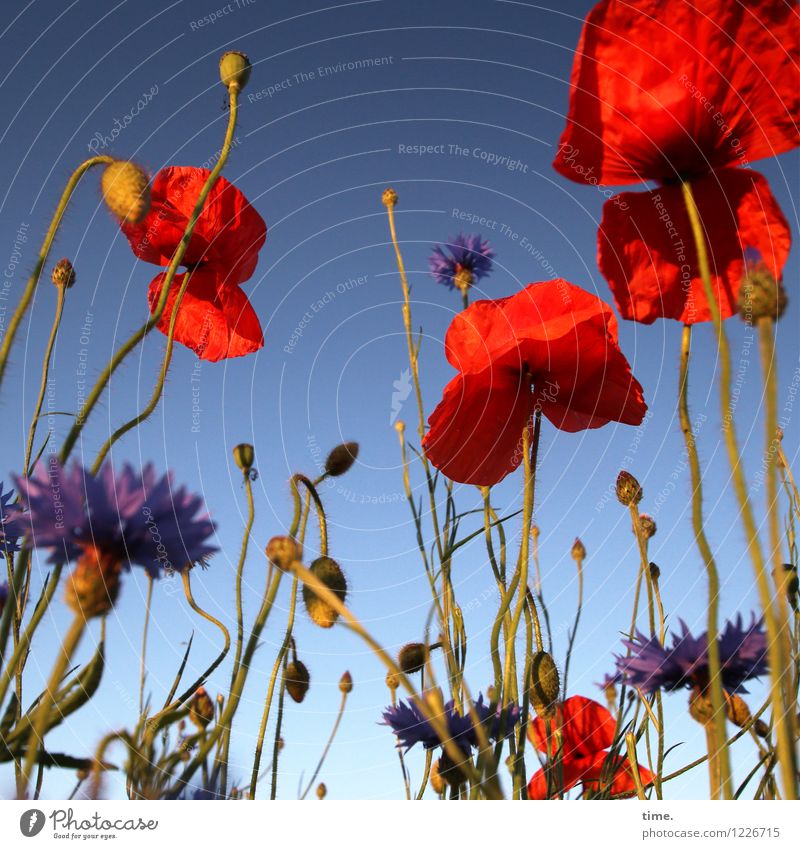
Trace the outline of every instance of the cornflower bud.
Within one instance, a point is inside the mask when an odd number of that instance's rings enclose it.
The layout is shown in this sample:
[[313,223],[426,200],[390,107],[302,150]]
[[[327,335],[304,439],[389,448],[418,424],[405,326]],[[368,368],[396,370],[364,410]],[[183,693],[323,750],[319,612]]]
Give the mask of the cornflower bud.
[[214,703],[204,688],[200,687],[195,693],[190,704],[189,718],[196,727],[201,730],[205,729],[214,718]]
[[616,495],[621,504],[625,506],[629,506],[637,504],[641,501],[643,494],[641,486],[635,477],[628,472],[623,470],[619,474],[616,481]]
[[339,683],[339,689],[342,694],[349,694],[353,689],[353,680],[351,674],[347,670],[341,677]]
[[576,538],[573,544],[571,551],[571,555],[573,559],[577,561],[581,561],[585,559],[586,555],[586,551],[585,547],[580,539]]
[[75,272],[72,264],[69,259],[64,258],[58,261],[54,267],[52,272],[51,279],[54,285],[66,288],[70,288],[74,285],[76,278]]
[[321,782],[317,785],[316,792],[317,797],[320,801],[324,800],[327,794],[327,789],[325,783]]
[[655,536],[657,529],[656,523],[652,516],[645,514],[641,514],[639,518],[639,524],[643,537],[648,540]]
[[388,208],[393,208],[397,204],[398,200],[398,196],[395,190],[390,187],[385,190],[382,195],[382,203]]

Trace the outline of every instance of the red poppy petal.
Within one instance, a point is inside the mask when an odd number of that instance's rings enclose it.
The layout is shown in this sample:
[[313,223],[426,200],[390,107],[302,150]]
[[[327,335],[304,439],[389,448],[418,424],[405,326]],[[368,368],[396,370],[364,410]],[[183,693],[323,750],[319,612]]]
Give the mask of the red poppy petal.
[[[220,176],[206,200],[183,260],[183,265],[193,265],[201,262],[215,265],[226,283],[240,283],[250,278],[255,270],[259,252],[266,238],[266,226],[261,217],[237,188]],[[180,241],[200,193],[210,173],[207,169],[187,167],[169,167],[157,172],[151,187],[151,208],[143,221],[135,225],[126,224],[120,225],[134,252],[142,260],[167,266]]]
[[422,444],[429,461],[445,475],[456,482],[486,486],[496,484],[522,462],[521,446],[522,430],[530,418],[532,397],[518,372],[505,369],[489,369],[478,374],[458,375],[444,389],[443,398],[429,418],[429,429]]
[[800,93],[795,76],[800,58],[800,21],[796,4],[778,0],[755,0],[746,4],[712,0],[666,4],[658,0],[602,0],[586,19],[573,65],[568,120],[554,164],[559,173],[581,183],[619,184],[699,174],[720,166],[741,164],[788,150],[800,144]]
[[[247,355],[263,347],[263,335],[259,320],[244,292],[237,286],[220,284],[215,275],[202,269],[194,271],[179,308],[176,320],[174,339],[194,351],[201,359],[212,361]],[[167,334],[173,306],[184,275],[175,276],[158,328],[162,333]],[[160,274],[151,283],[149,293],[151,312],[155,307],[165,274]]]
[[[551,777],[552,787],[551,798],[555,798],[571,789],[581,781],[587,769],[591,767],[590,760],[583,758],[565,758],[553,767]],[[528,786],[528,799],[533,800],[544,800],[548,798],[547,791],[547,775],[545,770],[540,770],[531,777]]]
[[560,726],[562,742],[562,757],[566,760],[593,757],[611,746],[615,737],[616,722],[608,710],[597,702],[582,696],[574,695],[558,706],[556,719],[547,723],[538,717],[530,724],[529,737],[536,749],[543,753],[547,752],[547,736],[549,731],[552,738],[557,722]]
[[[650,192],[624,193],[605,203],[598,238],[598,260],[600,268],[609,283],[619,310],[625,318],[647,323],[662,317],[676,319],[689,324],[710,320],[711,316],[699,271],[693,237],[680,186],[670,185]],[[753,171],[727,168],[692,182],[693,194],[706,231],[713,284],[722,317],[727,318],[736,313],[740,283],[745,269],[744,253],[747,248],[757,248],[771,272],[779,279],[791,246],[789,227],[763,176]]]
[[[631,795],[637,792],[629,759],[619,756],[611,756],[604,752],[595,755],[590,766],[585,772],[582,781],[585,786],[595,792],[608,790],[611,796]],[[638,766],[641,783],[646,788],[653,780],[653,774],[644,767]],[[607,784],[611,781],[610,788]]]

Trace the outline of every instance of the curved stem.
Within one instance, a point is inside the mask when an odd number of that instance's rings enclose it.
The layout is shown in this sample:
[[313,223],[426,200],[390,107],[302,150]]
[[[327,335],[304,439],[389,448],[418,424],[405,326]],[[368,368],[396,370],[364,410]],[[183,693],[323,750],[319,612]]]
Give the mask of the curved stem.
[[51,358],[63,312],[67,286],[63,285],[57,285],[57,300],[53,322],[44,357],[40,386],[36,404],[30,425],[23,469],[26,476],[31,474],[31,459],[37,426],[42,408],[47,386]]
[[144,694],[146,674],[146,655],[151,608],[154,583],[154,578],[148,573],[147,575],[148,585],[147,589],[145,613],[140,654],[140,677],[139,700],[139,712],[141,717],[144,710]]
[[567,652],[565,661],[562,694],[562,699],[566,698],[568,691],[568,673],[575,639],[580,620],[583,603],[583,556],[578,556],[576,559],[578,578],[578,602],[576,614],[572,630],[569,636]]
[[233,140],[238,111],[238,90],[233,85],[229,90],[229,118],[224,141],[219,158],[201,190],[181,240],[171,260],[163,281],[159,298],[155,310],[149,318],[115,353],[102,372],[69,432],[61,449],[60,457],[62,464],[68,458],[88,418],[118,367],[125,358],[151,331],[159,323],[167,302],[169,290],[175,275],[188,247],[196,224],[209,193],[215,184],[229,156]]
[[84,174],[95,165],[112,163],[114,158],[107,156],[97,156],[88,159],[79,165],[70,177],[64,190],[51,220],[32,273],[29,278],[21,299],[9,323],[3,343],[0,347],[0,385],[2,382],[10,351],[20,324],[29,306],[62,219],[73,193]]
[[780,767],[783,779],[785,799],[796,799],[798,795],[795,753],[786,708],[781,690],[781,681],[785,668],[782,641],[773,604],[772,593],[750,500],[738,447],[730,395],[731,371],[730,350],[712,285],[709,261],[703,226],[689,182],[682,182],[684,199],[693,234],[704,291],[717,333],[721,373],[721,389],[720,396],[723,433],[749,551],[753,563],[759,595],[767,630],[770,685]]
[[247,556],[249,540],[254,521],[254,502],[250,477],[248,471],[244,471],[243,476],[245,489],[247,498],[248,510],[247,518],[242,540],[236,575],[236,589],[237,633],[236,646],[231,679],[231,687],[235,680],[242,654],[244,638],[243,593],[243,569]]

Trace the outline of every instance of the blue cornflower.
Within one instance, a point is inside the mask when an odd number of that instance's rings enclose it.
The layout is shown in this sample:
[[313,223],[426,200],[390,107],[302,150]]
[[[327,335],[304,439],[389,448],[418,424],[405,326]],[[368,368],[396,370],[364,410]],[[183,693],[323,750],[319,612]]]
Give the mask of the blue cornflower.
[[[617,656],[617,667],[625,682],[650,694],[659,689],[674,690],[686,687],[706,688],[709,682],[708,645],[707,632],[696,638],[691,635],[685,622],[680,619],[682,634],[672,634],[673,647],[665,648],[655,637],[649,638],[638,632],[634,640],[622,642],[632,651],[629,657]],[[730,693],[747,692],[743,685],[745,681],[767,673],[767,639],[760,620],[753,618],[750,626],[745,628],[740,614],[734,622],[727,622],[717,641],[719,649],[722,681],[723,687]]]
[[[390,726],[397,737],[399,745],[405,746],[406,752],[417,743],[421,743],[427,750],[442,744],[434,729],[413,701],[409,700],[387,708],[383,713],[384,725]],[[488,739],[495,740],[500,736],[504,739],[510,736],[519,718],[519,708],[512,704],[503,711],[499,708],[493,713],[488,705],[484,705],[482,693],[474,705],[476,714],[484,728]],[[463,716],[455,710],[454,701],[445,703],[441,718],[445,722],[450,739],[466,752],[472,747],[478,746],[478,739],[472,719],[468,712]]]
[[463,293],[472,285],[484,277],[489,275],[492,269],[492,260],[495,255],[488,241],[483,240],[479,234],[466,235],[461,233],[447,243],[434,246],[428,261],[430,272],[437,282],[445,285],[450,289],[459,288]]
[[619,672],[612,674],[606,673],[601,681],[595,682],[595,686],[602,691],[606,692],[609,688],[613,688],[622,683],[623,677]]
[[0,553],[11,553],[17,551],[19,539],[25,532],[20,521],[22,510],[20,504],[12,503],[13,491],[3,493],[3,483],[0,481]]
[[76,560],[89,549],[125,566],[136,564],[143,566],[151,576],[158,577],[162,571],[181,571],[196,563],[201,563],[216,550],[206,542],[216,527],[203,512],[203,499],[189,493],[184,486],[174,490],[171,472],[159,478],[150,463],[139,473],[127,464],[117,473],[108,462],[104,464],[96,476],[75,462],[68,471],[54,459],[45,464],[39,464],[32,478],[14,478],[28,512],[24,518],[30,522],[30,546],[52,549],[51,562]]

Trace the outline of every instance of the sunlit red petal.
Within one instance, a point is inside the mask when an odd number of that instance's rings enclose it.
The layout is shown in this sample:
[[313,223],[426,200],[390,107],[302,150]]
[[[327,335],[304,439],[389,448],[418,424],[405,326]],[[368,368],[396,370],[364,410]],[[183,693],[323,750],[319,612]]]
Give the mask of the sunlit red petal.
[[613,743],[616,726],[615,720],[606,708],[594,701],[579,695],[570,697],[558,707],[556,719],[546,722],[538,717],[532,721],[529,731],[529,738],[537,750],[543,753],[548,752],[548,734],[552,735],[556,727],[560,726],[562,741],[562,757],[566,760],[573,760],[577,758],[591,758],[609,748]]
[[778,0],[755,0],[746,4],[727,0],[686,0],[675,4],[656,0],[602,0],[587,17],[573,65],[568,120],[554,165],[561,174],[581,183],[621,184],[702,174],[715,167],[746,163],[789,150],[800,143],[800,92],[796,70],[800,61],[800,21],[797,4]]
[[[656,318],[673,318],[689,324],[710,320],[711,316],[699,271],[693,237],[680,185],[671,185],[649,192],[623,193],[605,203],[598,238],[598,260],[600,268],[610,285],[619,311],[625,318],[651,324]],[[722,317],[727,318],[736,312],[740,285],[744,270],[744,252],[749,248],[757,248],[768,268],[779,278],[792,242],[789,227],[763,176],[754,171],[726,168],[693,181],[692,190],[705,228],[714,288]]]
[[[259,251],[266,239],[266,224],[239,190],[220,176],[209,194],[195,228],[183,261],[184,266],[202,263],[213,265],[218,275],[227,283],[240,283],[250,278],[255,270]],[[206,169],[189,167],[168,167],[156,173],[151,190],[151,207],[147,216],[137,225],[121,224],[134,253],[144,261],[167,266],[181,239],[197,200],[210,172]]]
[[528,799],[533,800],[544,800],[548,798],[555,798],[571,789],[581,781],[586,772],[592,765],[591,759],[585,758],[565,758],[551,769],[551,792],[549,797],[547,791],[548,780],[545,770],[540,770],[532,776],[528,784]]
[[[221,284],[214,274],[201,268],[194,271],[178,310],[174,339],[192,350],[202,359],[212,361],[241,356],[255,352],[263,346],[263,334],[259,320],[246,295],[238,286]],[[166,307],[157,326],[162,333],[168,334],[170,318],[177,294],[185,275],[176,275],[169,293]],[[151,312],[155,307],[165,275],[160,273],[151,283],[149,293]]]
[[532,398],[528,384],[522,380],[519,372],[508,369],[488,369],[483,372],[457,376],[445,388],[442,400],[428,419],[430,427],[423,441],[423,447],[430,462],[452,480],[462,483],[488,486],[498,482],[522,462],[521,446],[523,429],[531,416]]
[[[632,766],[628,758],[617,756],[611,756],[604,752],[595,755],[590,766],[586,769],[582,779],[584,786],[594,792],[607,791],[609,796],[633,795],[636,791],[636,785],[633,776]],[[638,770],[643,787],[645,788],[653,781],[653,773],[639,765]]]

